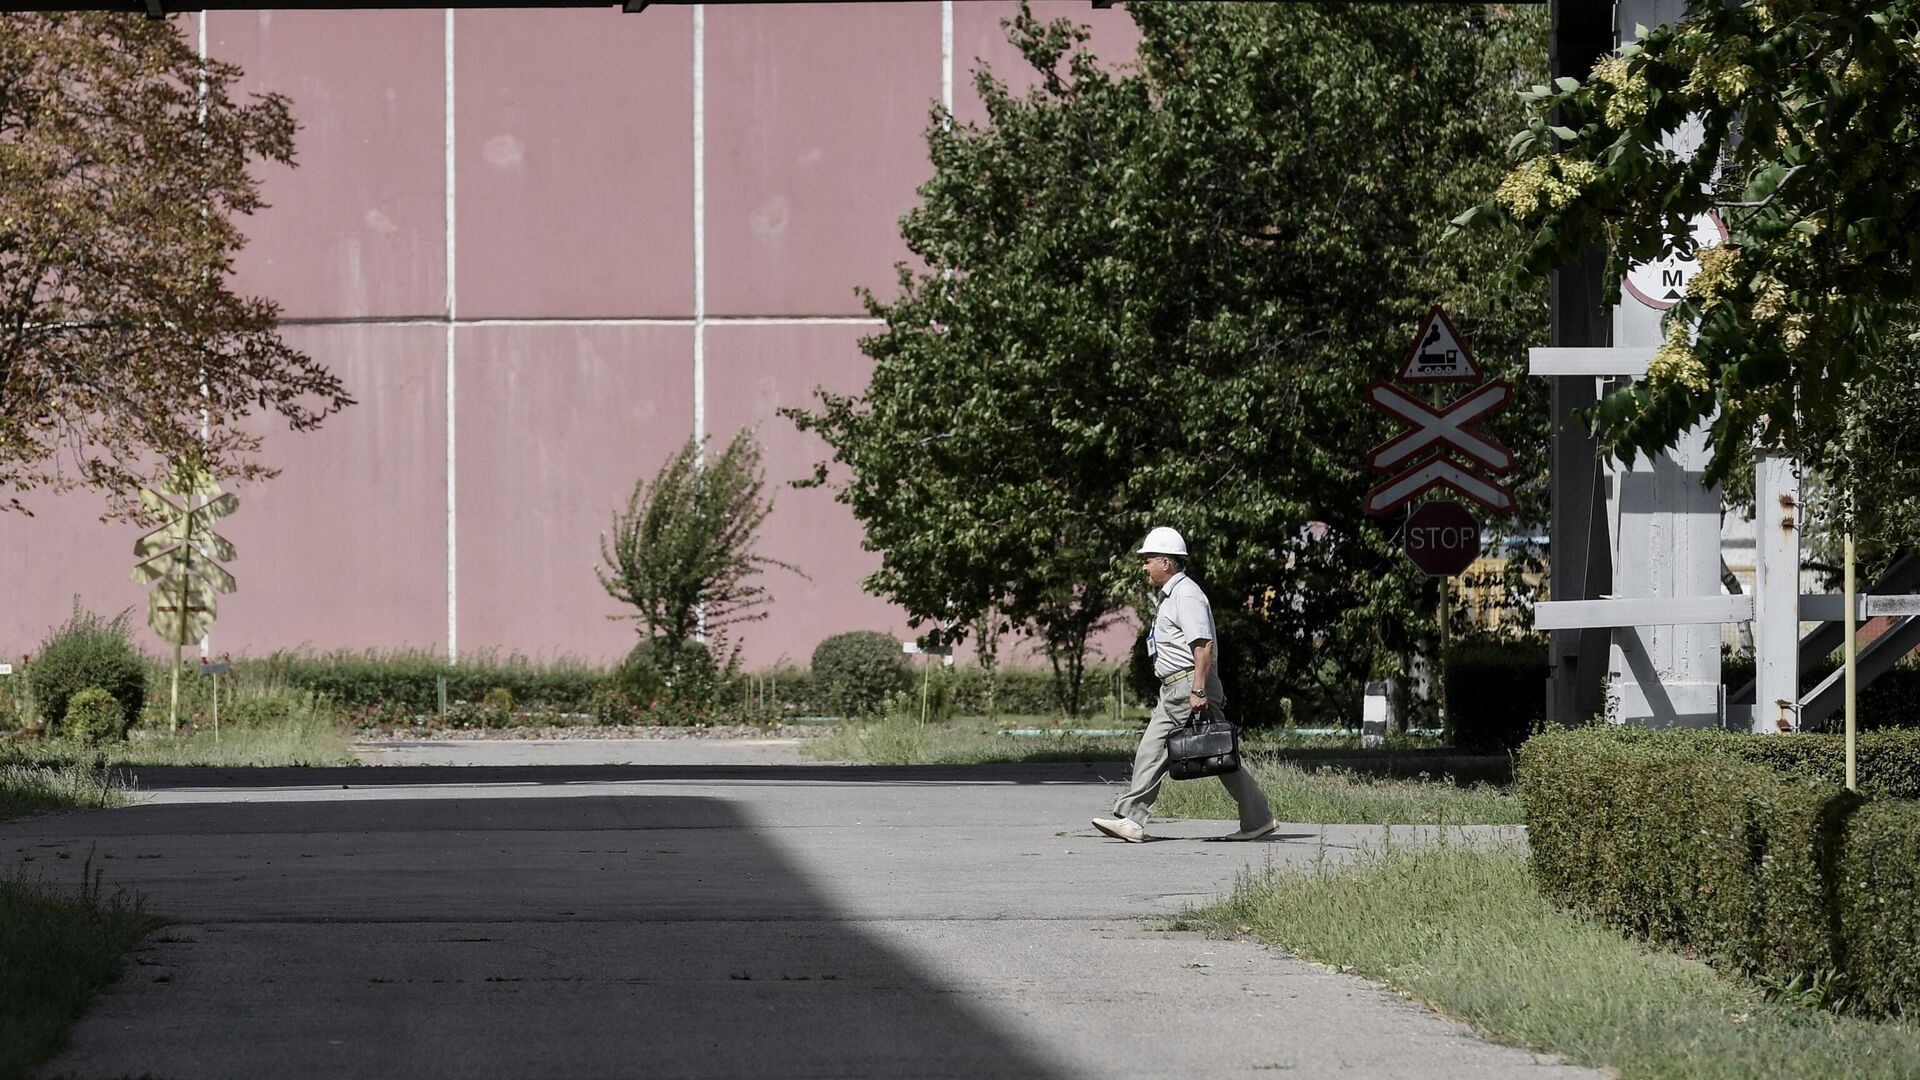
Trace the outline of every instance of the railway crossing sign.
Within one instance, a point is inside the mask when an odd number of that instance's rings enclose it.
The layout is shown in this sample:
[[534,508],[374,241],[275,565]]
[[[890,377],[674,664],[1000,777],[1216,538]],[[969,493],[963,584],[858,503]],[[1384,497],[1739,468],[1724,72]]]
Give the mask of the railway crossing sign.
[[1511,402],[1514,388],[1508,383],[1497,380],[1484,385],[1439,410],[1389,383],[1377,381],[1369,385],[1369,400],[1377,408],[1412,427],[1370,452],[1369,465],[1376,471],[1390,471],[1419,456],[1429,448],[1452,449],[1478,465],[1500,475],[1512,470],[1513,456],[1501,443],[1472,429],[1475,424]]
[[1403,362],[1398,381],[1409,383],[1448,382],[1478,382],[1483,376],[1464,340],[1454,328],[1443,310],[1434,305],[1425,316]]
[[[1514,388],[1504,380],[1492,380],[1443,406],[1430,405],[1418,394],[1383,380],[1369,384],[1367,402],[1407,428],[1368,452],[1369,467],[1390,477],[1367,492],[1364,509],[1368,515],[1383,516],[1441,486],[1499,513],[1509,513],[1515,506],[1511,492],[1493,477],[1511,472],[1515,458],[1504,445],[1477,430],[1476,425],[1511,402]],[[1398,381],[1413,384],[1480,380],[1482,375],[1465,343],[1442,310],[1436,305],[1423,320],[1404,361]]]

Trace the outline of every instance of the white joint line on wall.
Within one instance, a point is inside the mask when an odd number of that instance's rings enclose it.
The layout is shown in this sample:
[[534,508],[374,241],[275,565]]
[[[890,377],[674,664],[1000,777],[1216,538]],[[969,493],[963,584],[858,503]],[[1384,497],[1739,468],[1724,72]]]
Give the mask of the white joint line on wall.
[[942,0],[941,52],[942,64],[942,105],[950,116],[954,107],[954,0]]
[[[404,317],[290,317],[277,320],[280,327],[303,326],[444,327],[450,324],[460,327],[693,327],[697,321],[691,317],[506,317],[454,319],[432,316],[408,316]],[[706,326],[748,326],[835,325],[871,326],[883,325],[884,320],[866,316],[822,315],[792,316],[768,315],[706,315],[699,322]]]
[[[693,384],[693,436],[697,447],[705,437],[705,338],[706,320],[705,275],[705,243],[704,26],[705,4],[695,4],[692,11],[692,142],[693,308],[692,374]],[[696,641],[706,642],[706,611],[703,603],[697,607]],[[705,460],[702,450],[695,467]]]
[[456,293],[455,140],[455,11],[447,8],[444,13],[445,258],[446,300],[445,382],[446,508],[446,582],[447,656],[450,663],[457,661],[457,466],[456,437],[456,345],[457,317]]
[[705,305],[705,202],[704,179],[705,172],[704,101],[704,4],[694,4],[692,11],[692,118],[693,340],[692,346],[693,432],[696,443],[705,436],[705,373],[704,336],[706,320]]
[[[207,100],[208,88],[204,72],[197,79],[196,94],[197,102],[196,117],[203,134],[207,120],[208,108]],[[197,49],[199,58],[203,63],[208,57],[208,13],[202,10],[197,21]],[[199,434],[203,444],[210,440],[210,411],[204,407],[201,411]],[[199,650],[202,663],[208,660],[211,654],[210,632],[199,639]],[[200,387],[203,400],[210,398],[210,388],[204,374],[203,366]],[[203,202],[201,216],[204,221],[208,210]]]

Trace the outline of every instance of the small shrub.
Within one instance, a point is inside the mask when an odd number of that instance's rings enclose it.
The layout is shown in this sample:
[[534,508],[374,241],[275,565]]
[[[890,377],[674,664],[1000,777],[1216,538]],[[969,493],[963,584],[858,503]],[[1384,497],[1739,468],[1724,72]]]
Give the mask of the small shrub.
[[104,688],[90,687],[75,694],[68,700],[64,717],[58,731],[87,745],[100,745],[125,739],[129,725],[128,715],[119,701]]
[[488,690],[482,700],[482,705],[490,709],[511,714],[514,710],[515,704],[512,692],[506,688],[497,686]]
[[147,685],[145,660],[132,642],[129,624],[130,609],[109,621],[76,605],[69,620],[48,635],[27,672],[28,685],[48,729],[59,731],[72,697],[89,688],[100,688],[116,699],[125,717],[139,718],[145,702]]
[[604,726],[627,726],[636,723],[637,711],[634,701],[618,681],[610,679],[594,690],[588,701],[587,711],[595,723]]
[[878,716],[885,711],[889,695],[905,691],[912,682],[913,673],[905,661],[899,643],[887,633],[857,631],[834,635],[822,641],[812,654],[811,669],[819,703],[835,715],[849,718]]
[[446,726],[456,729],[501,729],[512,725],[514,717],[511,712],[483,703],[459,701],[449,704],[445,717]]
[[644,707],[654,703],[668,703],[703,708],[711,706],[721,687],[720,673],[706,645],[689,640],[676,643],[663,636],[641,640],[628,654],[617,677],[622,688],[635,703]]

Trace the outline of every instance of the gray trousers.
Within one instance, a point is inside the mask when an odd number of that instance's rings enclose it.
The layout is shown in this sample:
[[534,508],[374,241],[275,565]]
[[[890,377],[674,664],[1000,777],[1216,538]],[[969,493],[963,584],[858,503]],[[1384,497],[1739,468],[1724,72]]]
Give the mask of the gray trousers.
[[[1162,685],[1159,699],[1136,753],[1129,787],[1115,803],[1114,816],[1127,818],[1144,827],[1169,769],[1168,739],[1175,729],[1185,724],[1191,713],[1190,698],[1192,682],[1190,675]],[[1218,777],[1239,806],[1239,826],[1244,830],[1262,827],[1273,817],[1268,800],[1247,769],[1243,768]],[[1210,702],[1220,702],[1223,694],[1216,672],[1209,672],[1208,689]],[[1210,703],[1209,711],[1218,714],[1221,706]]]

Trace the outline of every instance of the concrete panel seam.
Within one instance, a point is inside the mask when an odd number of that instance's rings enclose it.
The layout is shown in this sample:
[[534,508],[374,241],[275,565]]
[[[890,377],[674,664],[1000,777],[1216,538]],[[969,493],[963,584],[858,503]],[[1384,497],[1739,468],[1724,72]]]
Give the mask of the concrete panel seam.
[[693,405],[693,432],[696,443],[705,437],[704,337],[705,323],[705,239],[704,32],[704,4],[695,4],[692,13],[692,167],[693,293],[694,298],[692,357]]
[[456,172],[455,87],[455,11],[448,8],[444,13],[445,244],[446,308],[445,406],[446,488],[446,590],[447,654],[449,663],[457,662],[457,523],[456,352],[457,303],[456,280],[456,211],[455,176]]

